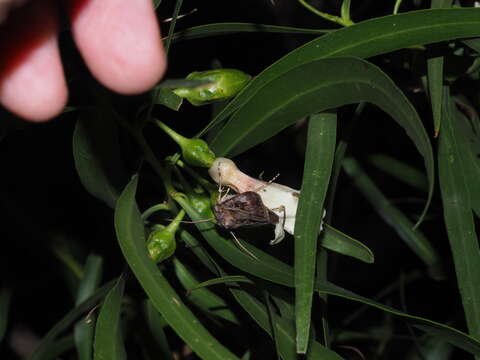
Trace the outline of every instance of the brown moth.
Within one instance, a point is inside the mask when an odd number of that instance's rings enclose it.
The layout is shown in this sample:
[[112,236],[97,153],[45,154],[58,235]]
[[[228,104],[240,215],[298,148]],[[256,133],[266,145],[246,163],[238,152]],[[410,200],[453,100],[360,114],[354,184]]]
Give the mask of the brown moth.
[[228,230],[236,229],[242,227],[250,227],[270,224],[274,225],[279,223],[279,217],[264,205],[260,196],[257,192],[250,191],[239,193],[239,194],[228,196],[224,196],[224,199],[220,199],[214,206],[214,211],[215,217],[219,225]]

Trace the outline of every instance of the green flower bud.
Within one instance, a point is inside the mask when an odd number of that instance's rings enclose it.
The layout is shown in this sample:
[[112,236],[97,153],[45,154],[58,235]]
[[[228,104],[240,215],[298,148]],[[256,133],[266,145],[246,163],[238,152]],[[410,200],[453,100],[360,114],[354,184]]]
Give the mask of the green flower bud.
[[205,80],[210,82],[208,84],[192,88],[178,88],[172,91],[177,95],[188,100],[191,104],[196,106],[210,103],[215,101],[222,100],[235,96],[250,80],[251,76],[239,70],[233,69],[217,69],[200,72],[192,72],[185,78],[188,80]]
[[181,147],[182,155],[186,163],[193,166],[207,167],[208,168],[211,166],[215,159],[215,155],[204,140],[196,138],[187,138],[177,133],[173,130],[161,122],[156,119],[156,124],[161,128]]
[[212,209],[212,203],[210,198],[211,197],[204,193],[201,194],[197,193],[193,193],[189,195],[189,199],[192,205],[198,213],[204,217],[206,219],[213,219],[214,215]]
[[189,139],[188,143],[182,147],[182,155],[186,163],[193,166],[199,166],[209,168],[214,161],[216,157],[214,153],[210,149],[208,145],[204,140],[200,139]]
[[185,214],[185,213],[182,209],[172,222],[166,227],[152,231],[149,236],[147,242],[147,249],[150,257],[156,262],[161,262],[173,255],[175,251],[176,247],[175,234],[179,227],[179,225]]
[[150,257],[156,262],[161,262],[171,256],[172,256],[176,248],[175,235],[168,231],[164,230],[153,231],[150,235],[148,239],[147,247]]

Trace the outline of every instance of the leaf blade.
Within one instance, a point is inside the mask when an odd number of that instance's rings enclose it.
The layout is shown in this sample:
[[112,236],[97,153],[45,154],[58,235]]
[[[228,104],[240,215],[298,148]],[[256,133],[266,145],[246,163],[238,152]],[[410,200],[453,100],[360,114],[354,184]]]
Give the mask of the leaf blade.
[[336,114],[332,113],[313,115],[309,121],[304,173],[295,226],[295,256],[294,260],[295,282],[296,341],[297,353],[305,354],[308,347],[311,319],[311,311],[315,274],[317,250],[317,240],[323,214],[323,207],[332,169],[336,140]]
[[149,257],[146,250],[144,229],[140,213],[135,202],[135,195],[138,179],[136,175],[126,187],[118,199],[115,214],[115,227],[120,247],[128,263],[136,277],[156,308],[175,331],[200,357],[211,359],[236,359],[238,358],[216,340],[203,326],[185,305]]
[[80,113],[75,127],[72,144],[75,166],[80,179],[82,183],[88,192],[108,205],[109,207],[114,208],[116,200],[119,194],[119,187],[125,178],[124,168],[121,160],[119,156],[121,153],[118,138],[117,128],[111,114],[106,109],[98,109],[93,112],[87,111]]
[[444,125],[440,138],[438,159],[439,165],[439,175],[445,222],[455,267],[459,289],[461,296],[468,328],[470,333],[480,340],[480,289],[478,285],[480,281],[480,274],[478,270],[480,266],[480,253],[471,204],[469,187],[473,186],[468,182],[464,162],[461,142],[465,140],[461,137],[456,124],[454,101],[450,96],[449,90],[446,86],[444,90],[443,115],[442,121]]
[[413,230],[413,224],[397,207],[393,205],[375,184],[354,158],[350,157],[343,160],[343,168],[347,174],[351,177],[354,184],[370,203],[377,212],[379,216],[383,218],[387,224],[393,227],[399,236],[426,265],[429,266],[434,274],[440,269],[440,257],[435,249],[427,238],[418,230]]
[[[101,280],[103,260],[101,257],[92,254],[87,258],[83,272],[84,276],[80,283],[77,291],[76,304],[77,305],[92,295],[97,288]],[[95,322],[96,318],[93,313],[89,318],[90,321],[81,320],[74,326],[74,340],[78,355],[79,360],[88,360],[92,359]]]
[[108,293],[100,310],[96,324],[95,330],[94,347],[94,360],[102,360],[106,359],[117,360],[121,360],[126,359],[126,354],[122,339],[120,315],[121,311],[121,303],[125,285],[125,281],[123,277],[120,277],[113,288]]
[[226,154],[235,155],[269,138],[302,117],[347,104],[366,101],[375,104],[392,117],[405,131],[423,157],[429,181],[429,189],[427,201],[417,225],[422,221],[432,198],[434,181],[434,160],[431,144],[422,122],[413,106],[390,78],[374,65],[357,58],[332,58],[318,60],[298,66],[280,75],[256,92],[256,96],[250,99],[238,109],[227,124],[220,130],[212,141],[211,146],[214,152],[222,156]]
[[172,40],[175,42],[200,38],[240,33],[259,33],[257,32],[266,33],[278,33],[316,35],[331,32],[331,30],[301,28],[281,26],[250,23],[232,23],[213,23],[189,28],[180,31],[174,34]]
[[59,334],[74,322],[79,316],[92,308],[100,300],[107,294],[114,285],[116,281],[111,281],[104,285],[91,296],[69,312],[46,334],[37,348],[30,358],[30,360],[40,360],[45,358],[48,353],[50,348],[54,347],[55,341]]
[[227,105],[207,127],[202,133],[215,124],[225,119],[238,109],[266,84],[285,72],[301,64],[324,58],[335,56],[353,56],[366,58],[394,51],[410,46],[425,44],[466,37],[473,37],[480,36],[480,9],[464,9],[438,9],[422,10],[376,18],[361,22],[338,30],[316,39],[296,49],[285,56],[266,69],[249,83],[238,96]]
[[369,264],[374,263],[374,254],[368,247],[359,241],[345,234],[329,225],[325,223],[320,245],[325,248],[343,255],[352,257]]

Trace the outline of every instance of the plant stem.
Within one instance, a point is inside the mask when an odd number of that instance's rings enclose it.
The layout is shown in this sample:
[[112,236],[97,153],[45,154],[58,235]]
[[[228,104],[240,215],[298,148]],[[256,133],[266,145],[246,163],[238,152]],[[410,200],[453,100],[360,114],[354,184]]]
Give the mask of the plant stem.
[[401,6],[402,2],[402,0],[396,0],[393,11],[393,14],[397,14],[400,6]]
[[326,13],[320,11],[312,6],[305,1],[307,0],[298,0],[300,4],[313,13],[327,20],[338,24],[342,26],[349,26],[354,24],[351,20],[347,19],[343,19],[340,17]]
[[144,220],[144,221],[154,213],[158,211],[170,210],[170,206],[166,202],[158,204],[152,206],[143,212],[142,216],[142,220]]
[[169,127],[160,121],[156,119],[154,119],[154,123],[159,127],[166,133],[181,147],[183,147],[183,146],[188,139],[183,136],[179,134]]

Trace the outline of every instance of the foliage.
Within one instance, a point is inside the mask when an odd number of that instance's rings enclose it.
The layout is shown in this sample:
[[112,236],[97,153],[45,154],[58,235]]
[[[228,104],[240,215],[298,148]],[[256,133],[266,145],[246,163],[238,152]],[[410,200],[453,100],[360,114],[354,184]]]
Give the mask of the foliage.
[[[99,88],[81,66],[69,70],[76,75],[70,86],[83,90],[72,96],[70,110],[49,125],[10,126],[17,120],[5,114],[0,146],[18,152],[5,164],[4,199],[7,252],[3,251],[4,275],[0,289],[0,338],[9,357],[19,355],[12,339],[19,338],[19,323],[42,336],[30,359],[53,359],[62,354],[69,359],[181,358],[224,359],[480,359],[480,253],[477,233],[480,210],[480,101],[478,85],[480,74],[480,9],[449,1],[383,2],[345,0],[339,9],[315,8],[313,0],[286,3],[276,1],[250,4],[279,22],[274,25],[242,13],[242,2],[220,5],[198,4],[201,15],[178,16],[191,10],[182,1],[154,2],[159,16],[173,15],[165,42],[171,60],[166,78],[146,95],[128,98]],[[273,227],[225,231],[215,219],[215,204],[225,196],[206,171],[218,156],[233,158],[245,173],[266,172],[263,178],[302,188],[291,193],[299,197],[294,230],[280,245],[268,246]],[[58,131],[72,155],[56,150],[47,157],[59,156],[49,172],[19,150],[35,151],[30,134],[58,138]],[[217,97],[212,86],[225,81],[233,87]],[[42,203],[37,184],[51,184]],[[24,167],[38,170],[22,183]],[[178,95],[188,98],[197,108],[183,101]],[[70,168],[66,175],[56,168]]]

